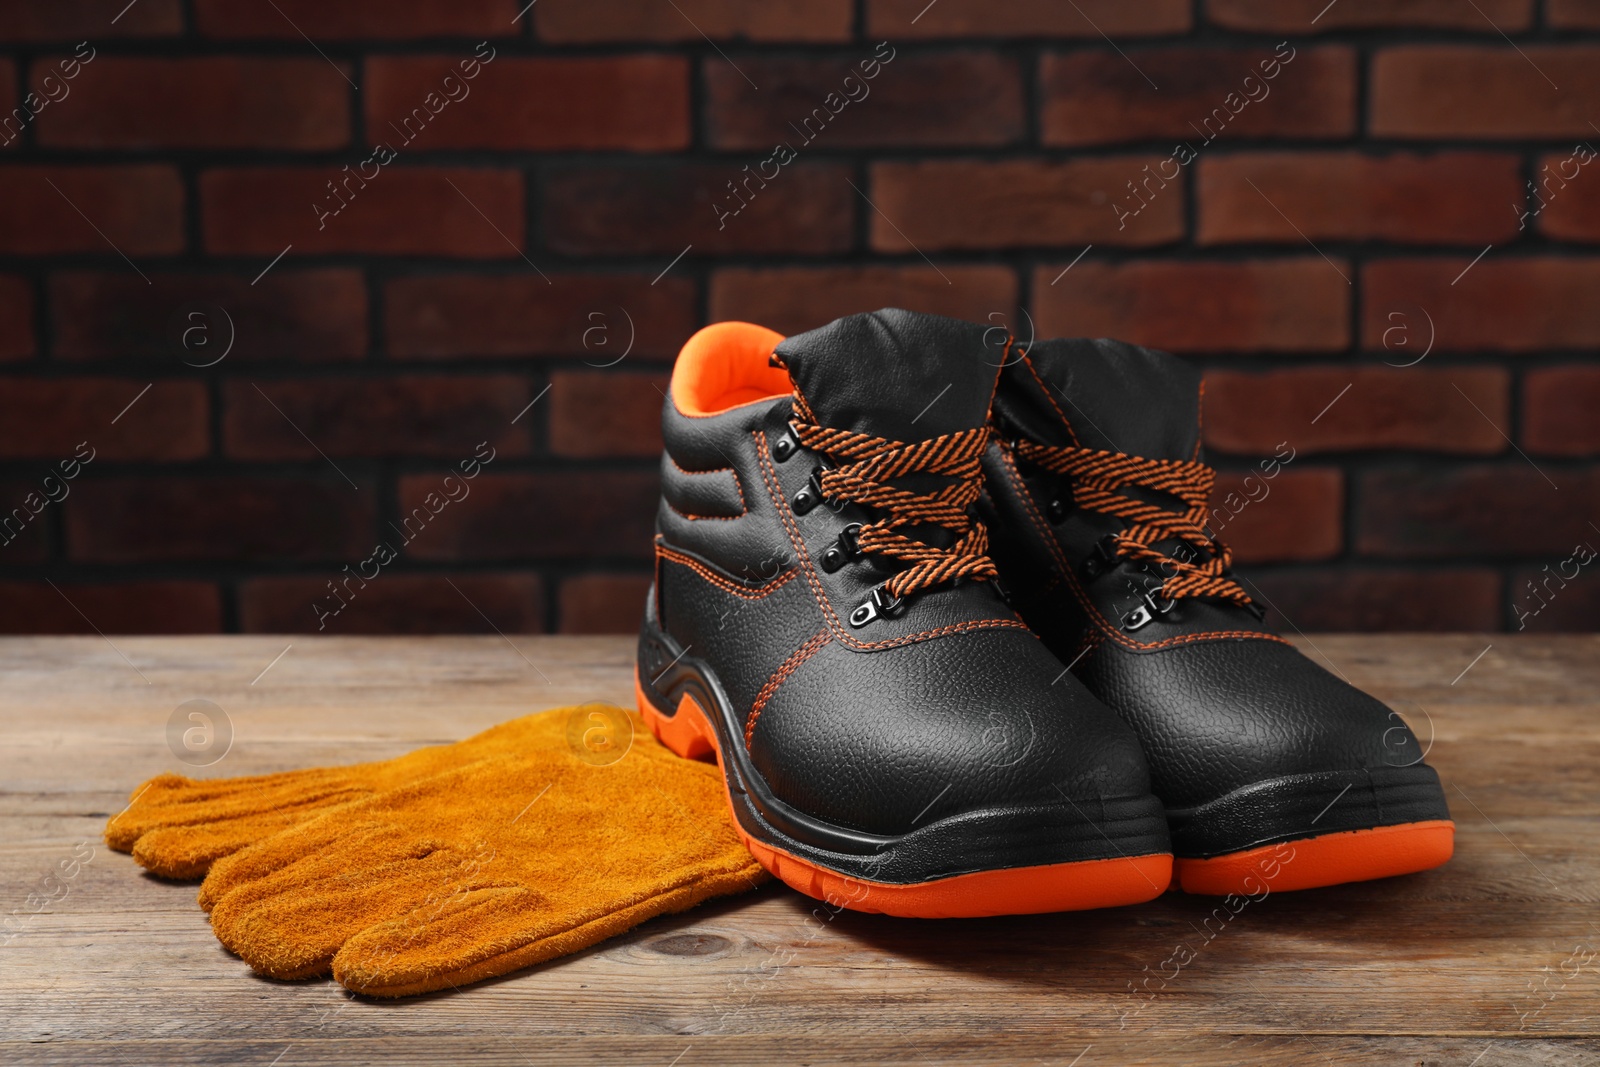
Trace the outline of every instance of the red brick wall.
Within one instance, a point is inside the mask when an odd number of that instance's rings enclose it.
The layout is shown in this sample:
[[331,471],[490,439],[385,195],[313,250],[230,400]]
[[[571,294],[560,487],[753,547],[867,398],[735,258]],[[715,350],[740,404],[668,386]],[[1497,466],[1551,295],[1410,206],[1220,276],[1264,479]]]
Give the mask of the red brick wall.
[[[646,578],[660,394],[675,346],[702,321],[743,316],[789,332],[886,303],[1033,327],[1041,334],[1109,334],[1178,351],[1207,369],[1206,442],[1222,473],[1217,524],[1266,594],[1301,629],[1595,629],[1600,585],[1579,547],[1600,542],[1600,170],[1578,157],[1600,142],[1600,4],[1590,0],[822,0],[802,5],[719,0],[286,0],[257,5],[215,0],[0,2],[0,259],[0,503],[26,516],[0,538],[0,629],[8,631],[586,631],[631,628]],[[398,560],[373,559],[374,547],[421,507]],[[863,92],[805,137],[799,126],[834,93]],[[756,177],[780,140],[797,148]]]

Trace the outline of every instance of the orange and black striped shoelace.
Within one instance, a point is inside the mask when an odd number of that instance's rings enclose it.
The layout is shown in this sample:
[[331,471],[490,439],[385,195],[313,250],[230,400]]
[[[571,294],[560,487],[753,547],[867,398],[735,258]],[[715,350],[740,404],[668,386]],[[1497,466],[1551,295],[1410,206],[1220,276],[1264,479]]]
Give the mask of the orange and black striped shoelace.
[[[983,426],[908,444],[866,434],[821,426],[809,420],[803,403],[796,403],[797,413],[791,424],[802,447],[828,457],[838,466],[822,469],[819,481],[822,498],[833,501],[846,501],[881,510],[882,518],[863,525],[855,540],[860,553],[872,553],[911,564],[884,583],[885,592],[900,599],[940,583],[961,579],[994,579],[997,569],[987,554],[987,530],[968,513],[983,484],[980,457],[989,439],[989,427]],[[947,529],[955,539],[948,547],[939,547],[903,534],[905,526],[930,525]],[[911,475],[940,475],[952,481],[931,493],[916,493],[891,483]]]
[[[1016,457],[1071,479],[1074,506],[1127,520],[1130,526],[1113,539],[1113,550],[1118,558],[1149,564],[1165,577],[1159,594],[1168,600],[1190,597],[1216,597],[1247,608],[1254,602],[1230,576],[1231,550],[1206,532],[1207,506],[1216,477],[1213,468],[1195,461],[1150,459],[1122,453],[1071,446],[1048,446],[1021,439],[1012,446]],[[1153,504],[1123,492],[1130,487],[1158,491],[1181,501],[1186,510],[1180,512]],[[1199,550],[1203,562],[1193,562],[1153,547],[1172,540]]]

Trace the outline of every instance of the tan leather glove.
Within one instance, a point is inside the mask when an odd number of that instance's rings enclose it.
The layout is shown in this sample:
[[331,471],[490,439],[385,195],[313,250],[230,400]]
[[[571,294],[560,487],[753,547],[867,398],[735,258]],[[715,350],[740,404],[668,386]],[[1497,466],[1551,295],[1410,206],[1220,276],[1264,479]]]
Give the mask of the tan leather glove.
[[711,766],[672,755],[641,728],[624,757],[604,766],[582,758],[565,742],[521,740],[519,755],[490,756],[330,810],[216,862],[200,890],[221,942],[264,975],[296,979],[328,972],[354,992],[394,997],[450,987],[504,973],[584,948],[656,915],[682,910],[710,897],[744,891],[768,877],[745,849],[730,823],[720,774]]
[[[169,773],[151,779],[133,792],[127,809],[109,820],[104,836],[110,848],[131,853],[140,865],[165,878],[202,878],[215,860],[331,808],[399,787],[485,757],[510,755],[558,744],[596,744],[582,736],[585,731],[618,746],[629,743],[626,726],[633,725],[632,738],[647,739],[649,734],[631,713],[608,705],[588,705],[554,709],[505,722],[457,743],[425,748],[385,761],[230,779],[196,780]],[[589,726],[589,719],[612,726],[614,737],[604,737],[600,726]],[[580,735],[567,738],[574,726]]]

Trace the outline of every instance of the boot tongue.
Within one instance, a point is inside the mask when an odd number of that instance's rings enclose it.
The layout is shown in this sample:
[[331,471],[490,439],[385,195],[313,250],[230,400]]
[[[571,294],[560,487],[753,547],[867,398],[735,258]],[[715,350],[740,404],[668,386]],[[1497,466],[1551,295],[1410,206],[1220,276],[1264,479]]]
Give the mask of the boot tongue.
[[775,348],[802,398],[808,403],[819,425],[910,443],[984,425],[1003,356],[1003,337],[980,325],[893,308],[841,318],[823,327],[789,337]]
[[999,418],[1035,440],[1054,445],[1070,444],[1156,459],[1194,460],[1199,457],[1201,379],[1198,370],[1173,355],[1109,339],[1058,339],[1036,342],[1029,348],[1027,362],[1015,361],[1006,368],[1007,385],[996,398],[995,409]]

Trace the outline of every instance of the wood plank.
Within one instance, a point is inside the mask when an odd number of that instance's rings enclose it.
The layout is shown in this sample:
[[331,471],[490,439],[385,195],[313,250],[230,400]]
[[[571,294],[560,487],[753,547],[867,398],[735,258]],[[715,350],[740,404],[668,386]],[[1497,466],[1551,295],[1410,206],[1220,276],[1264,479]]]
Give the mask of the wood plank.
[[755,1043],[743,1036],[701,1035],[651,1037],[580,1036],[551,1042],[536,1038],[496,1039],[451,1035],[430,1039],[307,1037],[291,1042],[242,1039],[202,1041],[158,1040],[141,1046],[149,1060],[123,1059],[130,1050],[116,1043],[74,1043],[70,1048],[0,1042],[0,1058],[23,1067],[77,1067],[80,1063],[145,1062],[181,1065],[224,1063],[302,1067],[306,1064],[336,1063],[343,1067],[435,1067],[439,1064],[473,1063],[491,1067],[582,1067],[595,1064],[644,1064],[653,1067],[746,1067],[753,1062],[790,1062],[815,1067],[855,1067],[859,1065],[956,1064],[972,1067],[1006,1067],[1034,1063],[1074,1067],[1171,1067],[1174,1063],[1194,1067],[1298,1067],[1305,1064],[1454,1064],[1472,1067],[1592,1067],[1600,1045],[1581,1039],[1384,1038],[1364,1036],[1310,1039],[1293,1035],[1236,1038],[1207,1035],[1174,1037],[1157,1049],[1135,1037],[1103,1037],[1090,1043],[1063,1036],[1043,1040],[986,1035],[931,1038],[867,1037],[832,1046],[793,1048],[770,1041]]
[[[258,978],[216,944],[190,885],[160,881],[98,843],[101,827],[139,781],[164,769],[222,777],[391,756],[553,704],[630,699],[632,640],[620,638],[294,638],[291,650],[261,675],[290,637],[117,638],[0,639],[0,916],[14,919],[0,939],[0,1061],[30,1063],[408,1063],[747,1063],[756,1058],[813,1063],[1150,1063],[1591,1063],[1600,1058],[1600,714],[1600,639],[1507,637],[1488,638],[1470,635],[1387,638],[1315,635],[1299,643],[1414,719],[1421,706],[1458,823],[1458,856],[1442,870],[1400,879],[1269,897],[1231,913],[1214,900],[1169,894],[1144,906],[1078,914],[930,923],[833,912],[778,885],[653,922],[582,954],[464,990],[387,1004],[348,996],[331,982],[279,983]],[[218,764],[195,772],[168,751],[164,729],[174,707],[197,696],[223,706],[236,727],[233,747]],[[25,903],[64,859],[93,852],[37,915]],[[1181,944],[1194,954],[1185,967],[1170,963]]]

